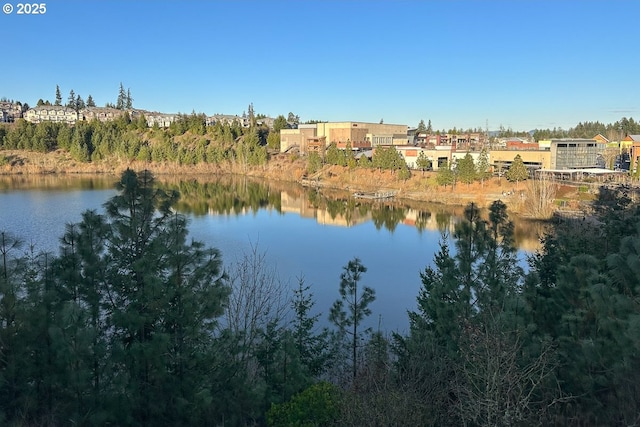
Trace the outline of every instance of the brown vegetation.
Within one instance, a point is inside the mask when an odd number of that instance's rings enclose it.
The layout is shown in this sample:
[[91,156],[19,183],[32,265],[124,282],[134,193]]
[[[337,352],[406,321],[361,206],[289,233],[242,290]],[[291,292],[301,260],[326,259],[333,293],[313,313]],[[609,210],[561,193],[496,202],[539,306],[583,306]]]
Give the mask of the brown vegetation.
[[[511,210],[532,217],[549,217],[554,209],[553,198],[576,200],[580,194],[576,188],[566,186],[555,189],[546,188],[540,193],[535,187],[521,188],[503,178],[491,178],[480,182],[444,187],[437,185],[435,172],[414,172],[408,180],[401,180],[395,171],[344,167],[327,165],[310,179],[306,179],[306,160],[296,155],[284,154],[273,154],[267,165],[247,168],[234,163],[183,165],[173,162],[163,162],[119,161],[115,158],[88,163],[76,161],[67,152],[60,150],[48,153],[6,150],[0,152],[0,174],[119,174],[127,168],[138,170],[148,169],[157,175],[171,175],[197,177],[224,174],[243,174],[280,181],[303,182],[307,185],[356,192],[388,190],[396,191],[396,197],[400,199],[434,202],[461,206],[473,202],[484,208],[497,199],[503,200]],[[538,196],[545,198],[534,200]]]

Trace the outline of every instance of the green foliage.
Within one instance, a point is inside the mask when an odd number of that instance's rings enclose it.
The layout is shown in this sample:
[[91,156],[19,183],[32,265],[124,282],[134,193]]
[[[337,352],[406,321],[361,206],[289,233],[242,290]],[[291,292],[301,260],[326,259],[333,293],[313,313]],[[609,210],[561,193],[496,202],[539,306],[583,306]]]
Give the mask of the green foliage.
[[272,426],[289,426],[304,427],[327,426],[333,425],[339,421],[339,404],[341,396],[340,390],[332,384],[325,382],[320,382],[311,386],[302,392],[296,395],[288,402],[279,405],[274,404],[267,413],[267,425]]
[[476,167],[477,178],[483,181],[491,176],[488,150],[485,148],[483,148],[480,153]]
[[313,174],[320,170],[322,166],[322,160],[317,152],[313,152],[309,153],[308,159],[307,162],[307,173],[309,174]]
[[267,141],[267,145],[269,149],[275,150],[279,150],[280,148],[280,137],[279,132],[277,132],[273,131],[268,134]]
[[327,164],[336,165],[342,165],[344,160],[344,155],[342,151],[338,149],[336,143],[332,142],[327,148],[325,155],[325,160]]
[[432,166],[432,162],[427,156],[424,151],[420,151],[420,152],[416,161],[416,167],[422,171],[424,172],[426,170],[431,168]]
[[81,223],[68,225],[62,239],[59,257],[32,253],[28,257],[8,259],[9,255],[19,248],[19,242],[3,232],[0,245],[3,260],[0,281],[0,332],[2,352],[0,394],[0,412],[7,423],[45,424],[128,425],[204,425],[210,418],[213,390],[217,385],[210,382],[212,364],[216,363],[214,327],[228,296],[228,290],[223,286],[220,253],[196,241],[187,242],[186,219],[172,210],[178,194],[157,189],[149,172],[136,173],[129,170],[122,174],[118,187],[119,193],[107,202],[104,217],[93,211],[84,212]]
[[[395,147],[391,146],[392,147],[378,147],[374,150],[372,162],[372,167],[380,169],[397,170],[402,170],[406,167],[408,169],[405,161],[401,154],[397,151]],[[407,176],[406,172],[402,175]]]
[[282,115],[278,115],[274,121],[273,130],[275,133],[279,134],[280,130],[288,128],[287,127],[287,119]]
[[61,106],[62,104],[62,98],[59,86],[57,85],[56,84],[55,101],[54,105],[57,106]]
[[375,299],[375,292],[371,287],[363,286],[359,293],[359,284],[363,275],[367,270],[358,258],[354,258],[344,266],[339,289],[340,299],[336,300],[330,309],[329,320],[337,326],[341,337],[346,338],[349,334],[351,338],[352,360],[351,359],[352,367],[353,379],[356,379],[358,366],[357,362],[358,344],[361,338],[362,333],[359,328],[364,318],[372,314],[369,306]]
[[234,150],[235,159],[245,168],[248,166],[258,165],[262,165],[266,164],[268,158],[266,148],[260,144],[260,141],[257,132],[252,128],[247,135],[246,135],[235,145]]
[[455,178],[454,173],[447,162],[439,167],[436,177],[436,182],[442,186],[453,185]]
[[509,181],[516,182],[522,181],[528,179],[528,171],[522,160],[521,156],[518,154],[505,174],[505,176]]
[[457,162],[457,171],[460,181],[464,183],[469,184],[475,181],[477,176],[476,169],[473,158],[469,152],[464,157]]

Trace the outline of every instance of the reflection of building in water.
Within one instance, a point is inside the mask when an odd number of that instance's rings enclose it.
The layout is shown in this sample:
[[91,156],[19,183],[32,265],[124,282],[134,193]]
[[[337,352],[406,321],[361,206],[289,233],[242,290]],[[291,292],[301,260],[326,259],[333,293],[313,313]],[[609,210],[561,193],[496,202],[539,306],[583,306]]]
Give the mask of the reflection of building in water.
[[418,210],[410,208],[406,210],[406,216],[402,223],[406,225],[413,226],[421,230],[429,230],[436,231],[453,230],[457,221],[456,216],[449,213],[431,212],[430,211]]
[[[281,191],[281,211],[298,214],[302,217],[315,219],[319,224],[337,226],[344,226],[348,227],[364,223],[373,220],[372,209],[376,210],[375,206],[367,206],[367,210],[356,207],[344,207],[341,212],[332,214],[330,208],[315,208],[304,193],[298,196]],[[432,208],[418,209],[406,207],[402,211],[406,214],[400,223],[421,230],[448,232],[451,236],[456,226],[462,219],[462,214],[454,209]],[[510,217],[514,224],[514,237],[516,246],[520,249],[531,253],[540,248],[539,238],[544,232],[544,223],[533,222],[515,217]]]
[[310,203],[305,194],[299,197],[291,195],[285,191],[281,191],[281,208],[282,212],[296,213],[305,218],[314,218],[320,224],[338,226],[344,226],[348,227],[364,223],[371,220],[370,210],[363,214],[359,209],[354,209],[345,207],[344,212],[331,213],[329,209],[323,208],[316,208]]

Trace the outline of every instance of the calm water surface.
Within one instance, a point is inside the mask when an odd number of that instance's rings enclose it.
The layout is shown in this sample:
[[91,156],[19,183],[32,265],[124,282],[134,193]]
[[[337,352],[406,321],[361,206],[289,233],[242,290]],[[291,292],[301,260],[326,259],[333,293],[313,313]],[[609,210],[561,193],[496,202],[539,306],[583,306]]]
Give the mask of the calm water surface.
[[[376,289],[376,300],[371,306],[373,315],[368,319],[369,326],[389,331],[407,332],[408,326],[407,310],[414,310],[420,285],[420,272],[431,263],[443,231],[456,222],[463,208],[452,209],[439,205],[420,204],[411,207],[399,202],[383,203],[368,203],[355,200],[345,193],[318,192],[293,185],[266,184],[245,179],[227,177],[223,179],[182,181],[164,179],[162,185],[179,190],[182,196],[177,209],[190,217],[190,232],[194,238],[221,250],[225,264],[231,263],[255,246],[275,266],[281,279],[293,286],[297,286],[297,277],[303,276],[314,295],[316,312],[321,313],[322,323],[326,324],[329,307],[338,297],[339,277],[345,264],[356,256],[368,268],[361,283]],[[64,232],[65,224],[79,221],[84,210],[93,209],[102,212],[102,204],[116,194],[112,187],[117,178],[38,177],[30,178],[0,177],[0,229],[20,236],[39,250],[57,252],[58,240]],[[531,225],[517,222],[516,227],[522,258],[535,247],[539,230]]]

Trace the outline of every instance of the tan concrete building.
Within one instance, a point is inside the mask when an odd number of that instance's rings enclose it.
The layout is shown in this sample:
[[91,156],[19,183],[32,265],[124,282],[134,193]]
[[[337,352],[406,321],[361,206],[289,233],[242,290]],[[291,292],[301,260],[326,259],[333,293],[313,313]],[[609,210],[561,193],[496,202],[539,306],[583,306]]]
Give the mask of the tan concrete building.
[[315,124],[300,124],[297,129],[282,129],[280,132],[280,151],[285,152],[297,147],[303,155],[308,152],[308,145],[317,139],[317,129]]
[[489,151],[489,161],[495,171],[506,170],[511,164],[516,156],[519,154],[526,166],[532,169],[552,169],[551,156],[550,150],[508,150],[504,149],[496,150],[494,149]]
[[371,148],[381,145],[401,145],[406,144],[408,127],[403,125],[357,122],[327,122],[307,125],[299,125],[297,129],[281,129],[281,152],[287,151],[297,145],[301,153],[306,154],[309,150],[309,144],[325,142],[325,147],[334,142],[340,147],[344,147],[348,140],[353,147],[363,148]]
[[407,164],[410,169],[417,169],[417,160],[422,152],[427,159],[431,161],[432,166],[432,170],[436,171],[443,165],[452,163],[453,151],[452,146],[437,146],[433,148],[425,148],[413,146],[400,146],[396,148]]

